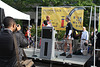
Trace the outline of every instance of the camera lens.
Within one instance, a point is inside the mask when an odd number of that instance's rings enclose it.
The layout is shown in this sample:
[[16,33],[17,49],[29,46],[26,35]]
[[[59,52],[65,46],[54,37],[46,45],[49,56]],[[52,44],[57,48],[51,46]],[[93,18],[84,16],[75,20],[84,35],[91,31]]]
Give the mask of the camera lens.
[[18,27],[19,27],[18,23],[17,26]]

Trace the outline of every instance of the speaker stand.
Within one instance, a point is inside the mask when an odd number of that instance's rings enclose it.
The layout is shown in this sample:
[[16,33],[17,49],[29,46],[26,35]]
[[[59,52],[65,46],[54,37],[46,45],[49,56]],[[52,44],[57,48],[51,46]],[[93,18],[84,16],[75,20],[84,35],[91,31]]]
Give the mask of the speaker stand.
[[33,47],[34,47],[34,49],[32,57],[37,57],[35,49],[35,43]]

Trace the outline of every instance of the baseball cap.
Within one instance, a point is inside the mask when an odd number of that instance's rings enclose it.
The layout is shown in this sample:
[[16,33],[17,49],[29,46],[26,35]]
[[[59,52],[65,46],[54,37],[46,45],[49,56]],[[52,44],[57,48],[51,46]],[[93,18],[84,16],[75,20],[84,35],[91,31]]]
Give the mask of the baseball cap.
[[29,25],[30,28],[33,28],[31,27],[33,26]]
[[69,15],[65,17],[68,19],[71,20],[71,19]]

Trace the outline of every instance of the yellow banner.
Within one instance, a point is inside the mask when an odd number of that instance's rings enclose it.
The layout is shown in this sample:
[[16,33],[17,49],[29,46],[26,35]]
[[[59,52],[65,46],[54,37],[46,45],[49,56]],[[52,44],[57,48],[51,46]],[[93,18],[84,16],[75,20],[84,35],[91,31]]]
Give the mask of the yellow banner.
[[[41,22],[41,26],[42,28],[42,24],[45,19],[46,21],[46,16],[50,16],[50,20],[52,24],[56,31],[57,30],[65,30],[66,28],[67,23],[66,20],[65,20],[67,15],[69,15],[69,14],[72,10],[73,9],[75,8],[73,7],[68,8],[60,7],[42,7],[42,15]],[[77,10],[73,12],[72,11],[71,18],[71,22],[74,28],[78,30],[83,30],[83,22],[84,10]]]

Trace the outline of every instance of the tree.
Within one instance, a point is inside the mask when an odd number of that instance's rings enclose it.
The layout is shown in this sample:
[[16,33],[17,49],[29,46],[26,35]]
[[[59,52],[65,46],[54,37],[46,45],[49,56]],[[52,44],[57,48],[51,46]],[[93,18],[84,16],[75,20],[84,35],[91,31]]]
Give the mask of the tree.
[[35,0],[1,0],[4,2],[16,9],[24,12],[28,11],[32,11],[32,5],[34,5],[34,3],[38,1]]

